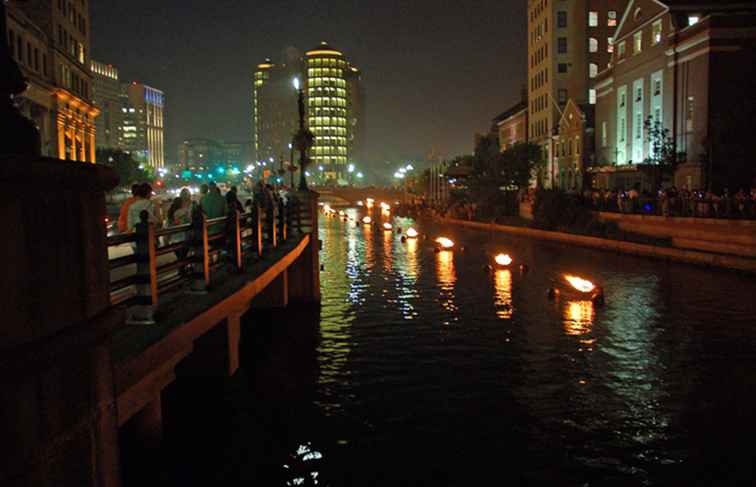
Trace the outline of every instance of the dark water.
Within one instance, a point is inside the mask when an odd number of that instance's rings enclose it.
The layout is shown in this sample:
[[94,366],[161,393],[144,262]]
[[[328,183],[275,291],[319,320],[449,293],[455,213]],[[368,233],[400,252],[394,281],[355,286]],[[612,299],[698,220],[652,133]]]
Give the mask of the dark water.
[[[756,281],[736,274],[511,238],[421,222],[415,226],[427,236],[447,235],[466,248],[452,253],[433,253],[431,239],[402,243],[396,234],[328,219],[321,223],[323,306],[319,312],[257,313],[248,317],[243,336],[244,370],[226,383],[202,389],[178,381],[166,395],[168,414],[165,454],[174,467],[164,475],[166,485],[456,485],[751,485],[754,474],[756,383]],[[545,290],[563,273],[579,274],[604,285],[607,305],[600,308],[578,300],[548,301]],[[484,270],[490,253],[505,251],[530,266],[530,272]]]

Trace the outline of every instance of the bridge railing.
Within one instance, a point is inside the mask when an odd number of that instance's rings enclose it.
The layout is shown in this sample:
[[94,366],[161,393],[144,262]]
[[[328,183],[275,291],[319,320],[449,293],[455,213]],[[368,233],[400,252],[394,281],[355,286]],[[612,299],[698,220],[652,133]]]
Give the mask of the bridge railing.
[[134,232],[108,237],[108,244],[111,281],[110,286],[111,304],[122,304],[128,307],[128,321],[136,323],[152,323],[161,297],[181,289],[188,293],[205,293],[214,281],[229,273],[239,273],[264,258],[266,254],[285,242],[294,234],[310,233],[312,229],[311,211],[308,205],[292,199],[288,204],[264,207],[252,207],[243,212],[235,210],[225,217],[209,219],[195,206],[191,223],[159,229],[149,221],[149,214],[144,210]]

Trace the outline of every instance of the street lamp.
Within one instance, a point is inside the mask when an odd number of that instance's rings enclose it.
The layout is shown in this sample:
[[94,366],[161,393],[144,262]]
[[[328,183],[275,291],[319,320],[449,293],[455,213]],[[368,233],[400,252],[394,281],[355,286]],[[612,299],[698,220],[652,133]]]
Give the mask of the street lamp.
[[307,191],[306,172],[306,168],[309,162],[307,156],[307,152],[312,146],[314,142],[314,134],[305,128],[305,121],[304,92],[301,86],[298,78],[294,78],[293,84],[298,93],[299,130],[295,136],[294,143],[300,153],[300,178],[299,189],[302,191]]

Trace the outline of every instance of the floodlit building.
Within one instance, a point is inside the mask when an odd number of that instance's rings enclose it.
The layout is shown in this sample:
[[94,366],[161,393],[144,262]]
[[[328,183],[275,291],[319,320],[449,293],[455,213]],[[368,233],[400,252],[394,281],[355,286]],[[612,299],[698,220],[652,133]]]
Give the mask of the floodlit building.
[[510,148],[517,143],[527,142],[529,125],[528,122],[528,107],[527,92],[525,92],[521,101],[496,117],[493,121],[493,130],[497,134],[500,150],[503,152]]
[[34,122],[40,132],[42,154],[46,156],[79,161],[95,162],[96,129],[95,120],[99,112],[92,102],[92,80],[89,64],[89,49],[90,39],[88,2],[64,2],[56,0],[40,0],[33,2],[20,2],[12,0],[7,4],[7,35],[9,50],[28,82],[28,88],[18,99],[21,113]]
[[159,169],[165,166],[164,128],[165,124],[165,96],[162,91],[137,82],[122,86],[124,101],[121,109],[123,117],[123,124],[122,128],[123,136],[122,142],[124,150],[132,154],[136,160],[154,169]]
[[123,105],[118,69],[111,65],[91,60],[90,64],[93,82],[92,87],[92,100],[95,106],[100,110],[100,114],[96,119],[96,148],[120,149],[122,140],[123,115],[122,111]]
[[275,64],[269,59],[258,65],[254,75],[253,146],[256,160],[279,163],[281,159],[288,160],[291,154],[289,145],[298,128],[297,93],[293,85],[293,79],[299,79],[305,92],[305,123],[315,136],[315,143],[309,154],[313,165],[324,179],[339,184],[347,184],[349,164],[360,163],[364,155],[365,104],[360,71],[347,60],[342,52],[323,42],[318,48],[307,51],[304,56],[297,56],[297,50],[288,50],[285,63]]
[[528,0],[528,78],[529,138],[532,142],[542,145],[547,165],[546,185],[551,187],[556,170],[553,150],[554,136],[568,100],[572,99],[577,105],[596,104],[596,92],[592,85],[598,73],[608,66],[612,52],[615,48],[611,40],[629,0]]
[[756,89],[756,33],[756,3],[725,0],[711,1],[678,1],[632,0],[624,12],[614,40],[615,48],[612,65],[599,75],[597,84],[598,96],[596,127],[597,167],[594,173],[595,184],[600,187],[632,187],[639,184],[647,187],[659,161],[659,143],[651,138],[646,124],[655,124],[667,130],[679,163],[674,182],[677,186],[700,189],[711,185],[720,189],[750,183],[754,173],[749,151],[743,149],[756,111],[756,104],[752,95]]
[[284,62],[276,63],[269,59],[258,65],[254,74],[253,89],[253,124],[252,145],[255,161],[277,161],[282,157],[288,161],[291,153],[289,146],[298,128],[297,92],[294,87],[294,79],[302,80],[301,55],[298,50],[291,48],[284,53]]

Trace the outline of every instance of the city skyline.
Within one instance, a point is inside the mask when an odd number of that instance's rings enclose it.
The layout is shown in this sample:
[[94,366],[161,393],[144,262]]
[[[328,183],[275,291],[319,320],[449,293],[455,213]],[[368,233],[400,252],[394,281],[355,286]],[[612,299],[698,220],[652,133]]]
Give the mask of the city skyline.
[[[356,6],[344,1],[317,6],[304,2],[279,3],[265,1],[256,6],[236,6],[219,10],[201,2],[184,2],[166,1],[157,6],[138,0],[127,5],[104,6],[92,3],[93,57],[118,66],[124,79],[135,80],[159,87],[171,96],[171,115],[167,121],[168,160],[176,161],[175,147],[185,138],[198,137],[245,140],[251,132],[249,80],[255,65],[265,58],[278,59],[286,46],[310,47],[324,40],[349,53],[350,58],[366,74],[363,80],[367,96],[368,137],[365,150],[373,163],[390,159],[418,157],[434,149],[447,157],[472,152],[472,133],[484,131],[492,117],[517,101],[526,77],[526,27],[521,20],[526,11],[525,2],[511,2],[505,6],[487,1],[475,10],[461,5],[441,8],[423,0],[406,6],[394,1],[383,5]],[[461,29],[477,31],[477,38],[461,38],[453,34]],[[358,19],[371,17],[368,27],[355,28]],[[431,29],[424,28],[428,12],[434,12]],[[170,33],[162,26],[165,18],[172,18]],[[268,23],[254,23],[257,15],[272,20]],[[252,32],[244,23],[256,26]],[[197,32],[214,33],[198,37]],[[120,48],[127,41],[130,49]]]

